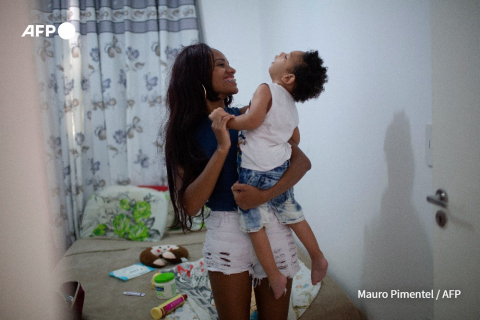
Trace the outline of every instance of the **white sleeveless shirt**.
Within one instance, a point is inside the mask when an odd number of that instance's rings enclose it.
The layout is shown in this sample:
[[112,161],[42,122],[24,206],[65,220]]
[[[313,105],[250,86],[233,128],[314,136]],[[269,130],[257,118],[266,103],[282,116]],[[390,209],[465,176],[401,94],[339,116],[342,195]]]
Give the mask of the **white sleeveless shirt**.
[[283,164],[286,160],[290,159],[291,153],[291,147],[288,141],[292,136],[294,129],[299,125],[299,115],[293,98],[287,90],[278,84],[272,83],[269,86],[272,97],[272,105],[270,109],[267,113],[264,121],[260,126],[253,130],[243,130],[244,140],[240,146],[242,154],[241,167],[253,170],[262,171],[269,171]]

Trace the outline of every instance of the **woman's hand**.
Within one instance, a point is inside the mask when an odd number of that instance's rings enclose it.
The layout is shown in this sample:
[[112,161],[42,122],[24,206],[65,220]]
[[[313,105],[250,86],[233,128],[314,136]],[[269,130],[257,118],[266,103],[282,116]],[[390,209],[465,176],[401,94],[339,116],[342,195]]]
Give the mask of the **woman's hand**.
[[218,108],[209,114],[209,118],[212,122],[212,129],[216,137],[218,145],[216,149],[222,152],[226,152],[230,149],[231,145],[230,135],[227,128],[227,122],[235,117],[235,116],[226,112],[222,108]]
[[246,184],[242,184],[237,181],[232,187],[232,191],[236,202],[238,206],[244,210],[251,209],[257,207],[262,204],[267,202],[271,199],[265,198],[265,192],[255,187]]
[[237,182],[232,186],[232,191],[236,202],[239,207],[245,210],[253,208],[267,202],[285,192],[297,183],[311,167],[311,163],[307,156],[303,153],[293,141],[289,141],[292,147],[292,154],[290,160],[290,167],[285,172],[277,183],[271,188],[263,190],[245,184],[241,184]]

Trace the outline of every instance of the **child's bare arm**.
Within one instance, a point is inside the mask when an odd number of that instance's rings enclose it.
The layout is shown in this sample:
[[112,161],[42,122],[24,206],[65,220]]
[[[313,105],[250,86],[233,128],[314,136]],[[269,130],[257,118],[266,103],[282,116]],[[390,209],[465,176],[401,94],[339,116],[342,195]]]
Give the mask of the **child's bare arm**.
[[248,106],[246,106],[239,108],[239,109],[241,113],[241,114],[245,114],[248,109],[250,106],[249,104]]
[[299,145],[300,141],[300,135],[298,127],[296,127],[293,132],[292,137],[289,139],[292,141],[297,145]]
[[227,123],[227,127],[236,130],[252,130],[258,127],[264,120],[267,113],[271,106],[272,98],[270,90],[267,84],[261,84],[257,89],[254,95],[248,112],[238,116],[231,120]]

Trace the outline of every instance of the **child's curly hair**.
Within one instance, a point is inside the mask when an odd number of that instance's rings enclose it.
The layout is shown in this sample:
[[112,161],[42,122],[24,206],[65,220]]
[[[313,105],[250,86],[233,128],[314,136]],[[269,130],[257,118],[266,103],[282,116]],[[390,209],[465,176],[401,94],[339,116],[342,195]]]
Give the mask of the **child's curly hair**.
[[323,60],[318,56],[318,51],[308,51],[303,54],[303,61],[296,65],[292,73],[295,75],[295,83],[292,94],[295,102],[304,102],[312,98],[317,98],[324,90],[324,84],[329,81],[326,72],[327,72],[327,68],[323,66]]

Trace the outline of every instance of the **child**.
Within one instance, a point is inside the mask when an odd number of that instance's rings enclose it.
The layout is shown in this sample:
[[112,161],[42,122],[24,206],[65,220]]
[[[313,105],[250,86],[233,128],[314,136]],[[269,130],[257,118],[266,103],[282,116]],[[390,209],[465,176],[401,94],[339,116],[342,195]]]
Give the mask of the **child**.
[[[323,62],[316,51],[303,52],[295,51],[276,56],[269,69],[272,84],[262,84],[257,88],[247,112],[229,121],[226,126],[235,130],[242,130],[239,142],[240,169],[239,174],[239,182],[248,184],[261,189],[268,189],[277,182],[288,167],[291,154],[291,147],[288,141],[298,144],[300,139],[298,127],[299,118],[295,102],[304,102],[312,98],[317,98],[324,89],[323,85],[327,82],[326,68],[322,66]],[[268,227],[268,208],[273,208],[278,220],[283,224],[289,224],[307,250],[312,261],[311,281],[314,286],[323,279],[327,271],[328,263],[320,249],[311,228],[304,218],[301,207],[293,198],[293,188],[266,204],[249,210],[238,209],[241,214],[240,224],[243,231],[249,233],[256,255],[266,274],[276,300],[285,292],[287,279],[277,268],[268,237],[263,226]],[[224,110],[220,108],[213,112],[223,114]]]

